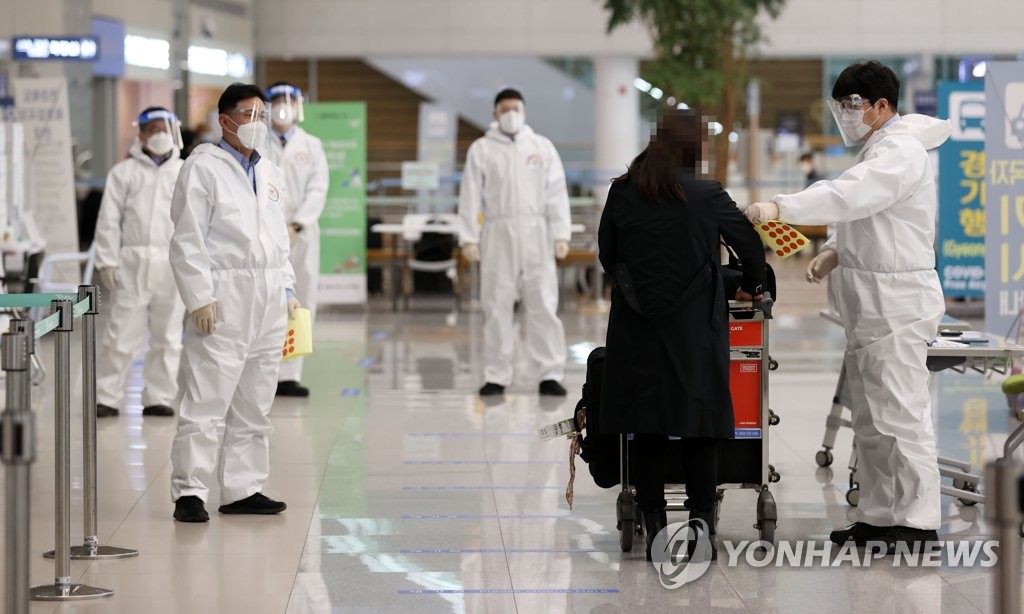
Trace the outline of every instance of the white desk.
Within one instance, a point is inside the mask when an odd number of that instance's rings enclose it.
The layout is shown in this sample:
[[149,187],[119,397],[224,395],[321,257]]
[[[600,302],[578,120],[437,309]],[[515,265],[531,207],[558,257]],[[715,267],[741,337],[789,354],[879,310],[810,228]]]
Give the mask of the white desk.
[[[406,241],[415,241],[425,232],[454,235],[459,235],[458,226],[441,218],[432,218],[431,223],[408,224],[386,223],[378,223],[370,227],[370,231],[376,233],[384,235],[393,235],[392,246],[392,260],[391,264],[392,280],[392,295],[393,311],[398,311],[398,298],[401,293],[400,286],[401,281],[398,271],[398,250],[399,238]],[[575,234],[585,232],[586,228],[583,224],[573,223],[570,227],[570,231]]]
[[[967,344],[953,347],[928,345],[927,362],[929,370],[935,372],[951,368],[963,374],[968,368],[983,374],[988,372],[1009,373],[1010,364],[1014,359],[1024,356],[1024,347],[1011,343],[993,335],[986,334],[989,343]],[[941,492],[946,495],[953,496],[968,505],[984,502],[984,496],[977,492],[981,477],[973,473],[970,463],[950,458],[938,457],[940,476],[953,479],[953,486],[941,485]],[[831,409],[826,421],[826,428],[822,446],[815,456],[816,463],[822,468],[833,464],[832,452],[839,429],[843,427],[852,428],[852,419],[843,418],[844,409],[848,409],[850,401],[847,397],[845,386],[846,373],[845,363],[841,368]],[[846,496],[848,502],[855,507],[859,501],[859,485],[856,480],[857,454],[854,445],[849,464],[850,476],[849,480],[850,488]],[[945,315],[939,326],[939,330],[952,331],[967,331],[971,327],[967,323]],[[842,324],[839,314],[831,310],[822,310],[819,316],[838,325]],[[955,341],[956,337],[949,337],[949,341]]]

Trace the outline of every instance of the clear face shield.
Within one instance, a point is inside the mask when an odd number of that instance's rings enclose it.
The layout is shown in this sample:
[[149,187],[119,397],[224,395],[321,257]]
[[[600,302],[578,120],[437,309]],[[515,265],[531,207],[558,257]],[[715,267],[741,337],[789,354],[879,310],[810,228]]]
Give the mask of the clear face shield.
[[304,121],[304,113],[303,108],[304,98],[300,89],[290,85],[278,85],[270,88],[266,92],[266,96],[271,102],[271,119],[274,126],[287,128]]
[[175,114],[163,109],[142,113],[133,125],[138,128],[140,141],[145,149],[154,154],[160,156],[166,155],[175,149],[181,150],[183,146],[183,140],[181,132],[181,124]]
[[242,147],[251,150],[265,151],[269,144],[270,124],[270,115],[262,100],[254,98],[242,102],[236,109],[224,114],[228,119],[224,132],[234,134],[238,139]]
[[861,143],[871,130],[871,127],[864,123],[864,113],[871,105],[870,101],[856,94],[837,100],[829,98],[827,103],[846,146],[852,147]]

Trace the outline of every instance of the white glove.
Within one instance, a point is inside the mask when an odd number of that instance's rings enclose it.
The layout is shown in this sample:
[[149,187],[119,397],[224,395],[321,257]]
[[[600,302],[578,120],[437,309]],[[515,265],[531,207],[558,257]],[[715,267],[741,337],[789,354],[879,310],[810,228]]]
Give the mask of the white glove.
[[196,328],[208,334],[212,334],[216,328],[217,310],[217,304],[216,301],[191,312],[191,318]]
[[109,267],[100,269],[99,274],[101,282],[105,288],[112,290],[117,288],[118,277],[118,267]]
[[568,255],[569,251],[569,245],[568,241],[560,240],[556,240],[554,246],[555,256],[557,260],[562,260]]
[[826,249],[819,254],[810,262],[806,271],[806,278],[809,283],[820,283],[822,279],[833,271],[839,264],[837,252],[831,249]]
[[480,261],[480,256],[479,245],[475,243],[466,243],[461,246],[461,252],[463,256],[467,261],[472,263]]
[[755,203],[751,205],[746,209],[745,214],[749,221],[753,224],[758,224],[766,221],[777,220],[780,215],[780,210],[778,205],[772,201],[768,203]]
[[295,319],[297,310],[301,307],[300,302],[295,298],[289,298],[287,302],[288,314],[289,319]]

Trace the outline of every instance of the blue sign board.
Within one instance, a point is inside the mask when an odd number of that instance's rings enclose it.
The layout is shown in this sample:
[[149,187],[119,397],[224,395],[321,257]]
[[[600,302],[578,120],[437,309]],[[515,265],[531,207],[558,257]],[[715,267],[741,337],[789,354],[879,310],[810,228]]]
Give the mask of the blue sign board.
[[99,50],[93,68],[93,75],[100,77],[119,78],[124,76],[125,70],[124,42],[126,33],[124,23],[119,20],[103,17],[93,17],[92,24],[92,33],[98,40]]
[[66,61],[95,61],[99,52],[99,43],[97,37],[93,36],[54,37],[40,36],[23,36],[12,39],[12,59],[16,61],[41,61],[45,60]]
[[950,119],[953,126],[951,137],[939,148],[939,216],[937,250],[938,270],[944,294],[948,297],[985,297],[985,209],[987,192],[985,180],[986,159],[985,148],[985,93],[982,84],[977,82],[962,83],[947,81],[939,84],[938,117]]
[[987,330],[996,334],[1008,334],[1024,309],[1024,62],[989,62],[985,82],[987,112],[986,117],[987,210],[986,223],[986,282],[985,325]]

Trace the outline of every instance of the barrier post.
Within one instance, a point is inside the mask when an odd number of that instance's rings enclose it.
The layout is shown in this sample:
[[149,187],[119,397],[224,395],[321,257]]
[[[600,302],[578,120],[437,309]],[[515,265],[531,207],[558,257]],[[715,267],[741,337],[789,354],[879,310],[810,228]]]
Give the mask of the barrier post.
[[73,303],[69,300],[53,300],[52,305],[53,311],[60,314],[58,327],[54,330],[55,360],[54,378],[55,398],[55,545],[54,553],[55,567],[54,584],[38,586],[31,589],[32,600],[53,601],[80,600],[111,596],[114,591],[71,582],[70,527],[71,485],[70,430],[71,398],[70,347],[73,328]]
[[9,333],[2,334],[2,367],[6,376],[6,406],[0,418],[0,457],[6,469],[5,520],[4,567],[5,571],[3,585],[5,614],[27,614],[29,610],[29,595],[30,467],[35,455],[34,421],[29,404],[30,390],[29,355],[34,345],[34,337],[30,321],[27,334],[12,322]]
[[1004,457],[992,462],[987,465],[985,474],[986,496],[985,506],[987,517],[999,542],[999,558],[993,578],[993,598],[995,606],[993,611],[997,614],[1019,614],[1021,610],[1021,518],[1020,501],[1017,490],[1020,471],[1009,459]]
[[83,442],[83,496],[84,502],[83,545],[71,547],[71,558],[92,560],[128,558],[138,556],[138,550],[101,545],[98,538],[97,473],[96,349],[95,319],[99,311],[97,286],[80,286],[78,297],[79,301],[90,299],[89,308],[82,317]]

